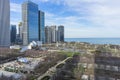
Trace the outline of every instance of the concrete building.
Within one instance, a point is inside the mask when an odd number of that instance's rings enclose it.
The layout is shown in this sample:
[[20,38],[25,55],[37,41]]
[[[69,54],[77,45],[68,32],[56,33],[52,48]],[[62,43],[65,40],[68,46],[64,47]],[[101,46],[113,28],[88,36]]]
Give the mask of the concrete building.
[[52,26],[51,27],[51,32],[52,30],[51,34],[52,36],[51,35],[52,42],[56,42],[57,40],[57,35],[56,26],[54,25]]
[[18,27],[19,25],[19,36],[22,41],[23,38],[23,29],[22,22],[19,22]]
[[45,35],[46,39],[45,37],[45,42],[48,43],[60,42],[64,42],[64,26],[60,25],[62,26],[55,27],[57,26],[46,26],[45,29]]
[[11,25],[11,30],[10,28],[11,34],[11,44],[14,44],[16,41],[16,36],[17,32],[16,25]]
[[48,26],[46,26],[45,29],[45,43],[51,43],[52,41],[52,33],[51,35],[52,32],[50,27]]
[[57,41],[60,42],[64,42],[64,26],[60,25],[59,27],[58,25],[57,36]]
[[10,45],[10,4],[9,0],[0,0],[0,47],[9,47]]
[[39,41],[42,41],[42,43],[45,43],[45,19],[44,12],[40,11],[38,13],[39,18],[38,21],[39,33]]
[[18,31],[19,31],[16,38],[16,44],[22,45],[23,40],[22,42],[23,38],[23,27],[22,22],[19,22],[18,27]]
[[22,6],[22,16],[23,30],[23,45],[28,45],[28,43],[29,43],[34,40],[34,41],[38,41],[39,39],[39,34],[38,30],[39,32],[38,27],[38,5],[30,1],[27,1],[23,3]]

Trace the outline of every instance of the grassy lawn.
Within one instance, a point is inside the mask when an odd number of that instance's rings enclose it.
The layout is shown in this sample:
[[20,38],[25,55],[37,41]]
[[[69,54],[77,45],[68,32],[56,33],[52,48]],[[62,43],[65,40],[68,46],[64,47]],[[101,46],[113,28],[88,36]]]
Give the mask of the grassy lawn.
[[71,52],[63,51],[59,51],[58,53],[66,55],[68,57],[73,57],[73,55],[81,54],[78,52]]

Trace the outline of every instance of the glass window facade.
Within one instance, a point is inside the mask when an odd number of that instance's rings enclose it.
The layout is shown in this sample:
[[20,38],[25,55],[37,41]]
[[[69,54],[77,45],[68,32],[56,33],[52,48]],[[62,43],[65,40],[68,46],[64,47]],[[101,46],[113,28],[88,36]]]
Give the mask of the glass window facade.
[[42,43],[45,43],[45,25],[44,16],[44,12],[40,11],[39,11],[39,22],[38,20],[39,24],[39,41],[42,41]]
[[28,27],[29,25],[28,31],[29,35],[28,36],[29,42],[34,41],[32,40],[37,41],[38,41],[38,5],[37,5],[33,3],[29,3],[28,6]]
[[16,25],[11,25],[11,43],[15,43],[16,39],[16,35],[17,31],[16,29]]
[[58,41],[60,42],[64,42],[64,26],[58,26]]
[[28,2],[24,2],[22,5],[22,19],[23,23],[22,21],[23,25],[23,45],[28,45],[28,43],[34,40],[34,41],[38,41],[39,40],[39,36],[37,35],[39,35],[38,30],[39,32],[38,27],[38,5],[30,1],[26,1]]

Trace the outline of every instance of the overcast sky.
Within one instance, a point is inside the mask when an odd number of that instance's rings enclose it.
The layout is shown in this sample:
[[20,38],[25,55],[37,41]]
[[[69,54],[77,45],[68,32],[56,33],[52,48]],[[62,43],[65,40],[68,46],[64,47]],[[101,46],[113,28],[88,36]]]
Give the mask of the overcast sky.
[[[39,5],[39,9],[45,12],[45,25],[64,25],[65,27],[65,38],[78,38],[101,37],[119,37],[120,39],[120,0],[32,0],[30,1],[34,2]],[[21,21],[21,4],[26,0],[10,0],[11,10],[11,24],[19,24],[17,23]]]

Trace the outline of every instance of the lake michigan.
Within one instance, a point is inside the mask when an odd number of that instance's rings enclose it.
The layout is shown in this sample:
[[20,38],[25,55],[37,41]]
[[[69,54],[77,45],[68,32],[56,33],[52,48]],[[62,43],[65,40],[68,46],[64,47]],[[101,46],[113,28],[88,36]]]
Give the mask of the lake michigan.
[[79,42],[86,42],[94,44],[111,44],[120,45],[120,38],[65,38],[65,41],[68,42],[74,42],[72,41]]

